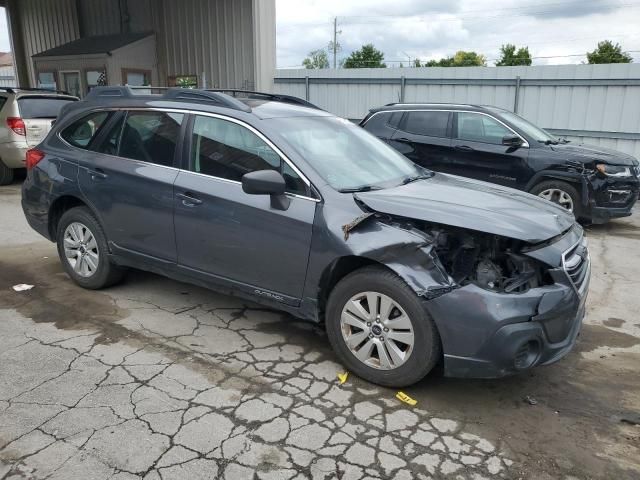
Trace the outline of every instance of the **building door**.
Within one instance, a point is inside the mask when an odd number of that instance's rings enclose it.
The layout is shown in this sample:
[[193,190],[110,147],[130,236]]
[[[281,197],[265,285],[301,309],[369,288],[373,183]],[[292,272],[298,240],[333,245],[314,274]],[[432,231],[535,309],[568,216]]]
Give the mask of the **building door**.
[[61,85],[62,89],[70,94],[78,97],[81,95],[80,78],[80,71],[60,71]]

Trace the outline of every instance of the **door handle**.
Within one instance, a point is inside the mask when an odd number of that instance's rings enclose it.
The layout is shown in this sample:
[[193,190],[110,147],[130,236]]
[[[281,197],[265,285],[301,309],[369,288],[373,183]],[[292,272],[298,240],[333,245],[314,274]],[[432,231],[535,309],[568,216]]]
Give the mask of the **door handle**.
[[98,168],[94,170],[89,170],[89,173],[91,180],[95,181],[107,179],[108,175],[101,169]]
[[466,145],[457,145],[453,147],[455,149],[462,152],[472,152],[475,150],[471,147]]
[[184,206],[191,207],[197,206],[202,204],[204,202],[203,201],[195,197],[189,192],[184,192],[186,193],[180,193],[176,195],[177,197],[181,199]]
[[393,140],[405,143],[411,143],[411,140],[405,137],[400,137],[402,138],[392,139]]

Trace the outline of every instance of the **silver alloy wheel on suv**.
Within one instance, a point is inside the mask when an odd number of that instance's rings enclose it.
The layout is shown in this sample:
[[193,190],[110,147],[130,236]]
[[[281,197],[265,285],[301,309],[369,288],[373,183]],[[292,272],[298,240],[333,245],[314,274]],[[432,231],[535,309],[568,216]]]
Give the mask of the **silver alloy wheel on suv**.
[[573,201],[570,195],[566,192],[562,190],[555,188],[549,188],[539,193],[538,196],[552,202],[557,204],[570,212],[574,212],[574,206]]
[[66,258],[69,264],[78,275],[87,278],[92,276],[96,273],[99,263],[99,252],[97,242],[93,234],[86,225],[79,222],[73,222],[66,227],[64,234],[64,249]]
[[366,291],[355,295],[349,299],[342,310],[340,323],[342,335],[345,342],[352,354],[363,363],[371,367],[382,370],[389,370],[397,368],[404,364],[412,353],[414,342],[414,335],[413,328],[410,318],[398,303],[388,296],[377,292]]

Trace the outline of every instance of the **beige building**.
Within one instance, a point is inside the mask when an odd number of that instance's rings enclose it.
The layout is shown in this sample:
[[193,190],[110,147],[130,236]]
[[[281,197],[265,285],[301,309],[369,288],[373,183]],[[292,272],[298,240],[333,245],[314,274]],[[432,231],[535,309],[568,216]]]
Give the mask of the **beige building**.
[[116,84],[169,86],[178,84],[212,88],[271,89],[275,66],[275,0],[0,0],[0,6],[6,7],[18,84],[23,87],[44,87],[62,89],[83,96],[95,84]]

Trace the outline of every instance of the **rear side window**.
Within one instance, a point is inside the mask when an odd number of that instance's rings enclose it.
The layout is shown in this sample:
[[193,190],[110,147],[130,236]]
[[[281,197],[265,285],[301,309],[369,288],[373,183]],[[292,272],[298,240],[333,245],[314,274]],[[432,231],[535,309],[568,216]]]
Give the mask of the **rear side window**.
[[[141,112],[136,111],[128,113],[123,129],[118,139],[119,132],[115,130],[108,135],[107,141],[110,145],[110,149],[118,151],[118,156],[165,166],[173,166],[176,147],[184,118],[184,114],[161,112]],[[119,140],[119,149],[117,144]]]
[[28,96],[30,97],[20,97],[17,101],[21,118],[26,119],[35,119],[40,118],[53,119],[57,118],[61,110],[65,105],[74,101],[66,98],[54,97]]
[[89,145],[93,138],[95,138],[99,130],[106,122],[111,113],[102,111],[89,114],[76,121],[62,131],[60,135],[68,143],[76,147],[86,149]]
[[449,118],[449,112],[443,111],[412,111],[407,113],[403,130],[418,135],[422,135],[436,137],[447,137],[447,126]]
[[260,170],[278,170],[285,179],[287,192],[302,195],[308,195],[307,186],[298,174],[264,141],[250,130],[233,122],[211,117],[197,116],[194,123],[192,139],[192,170],[199,173],[240,182],[244,174]]

